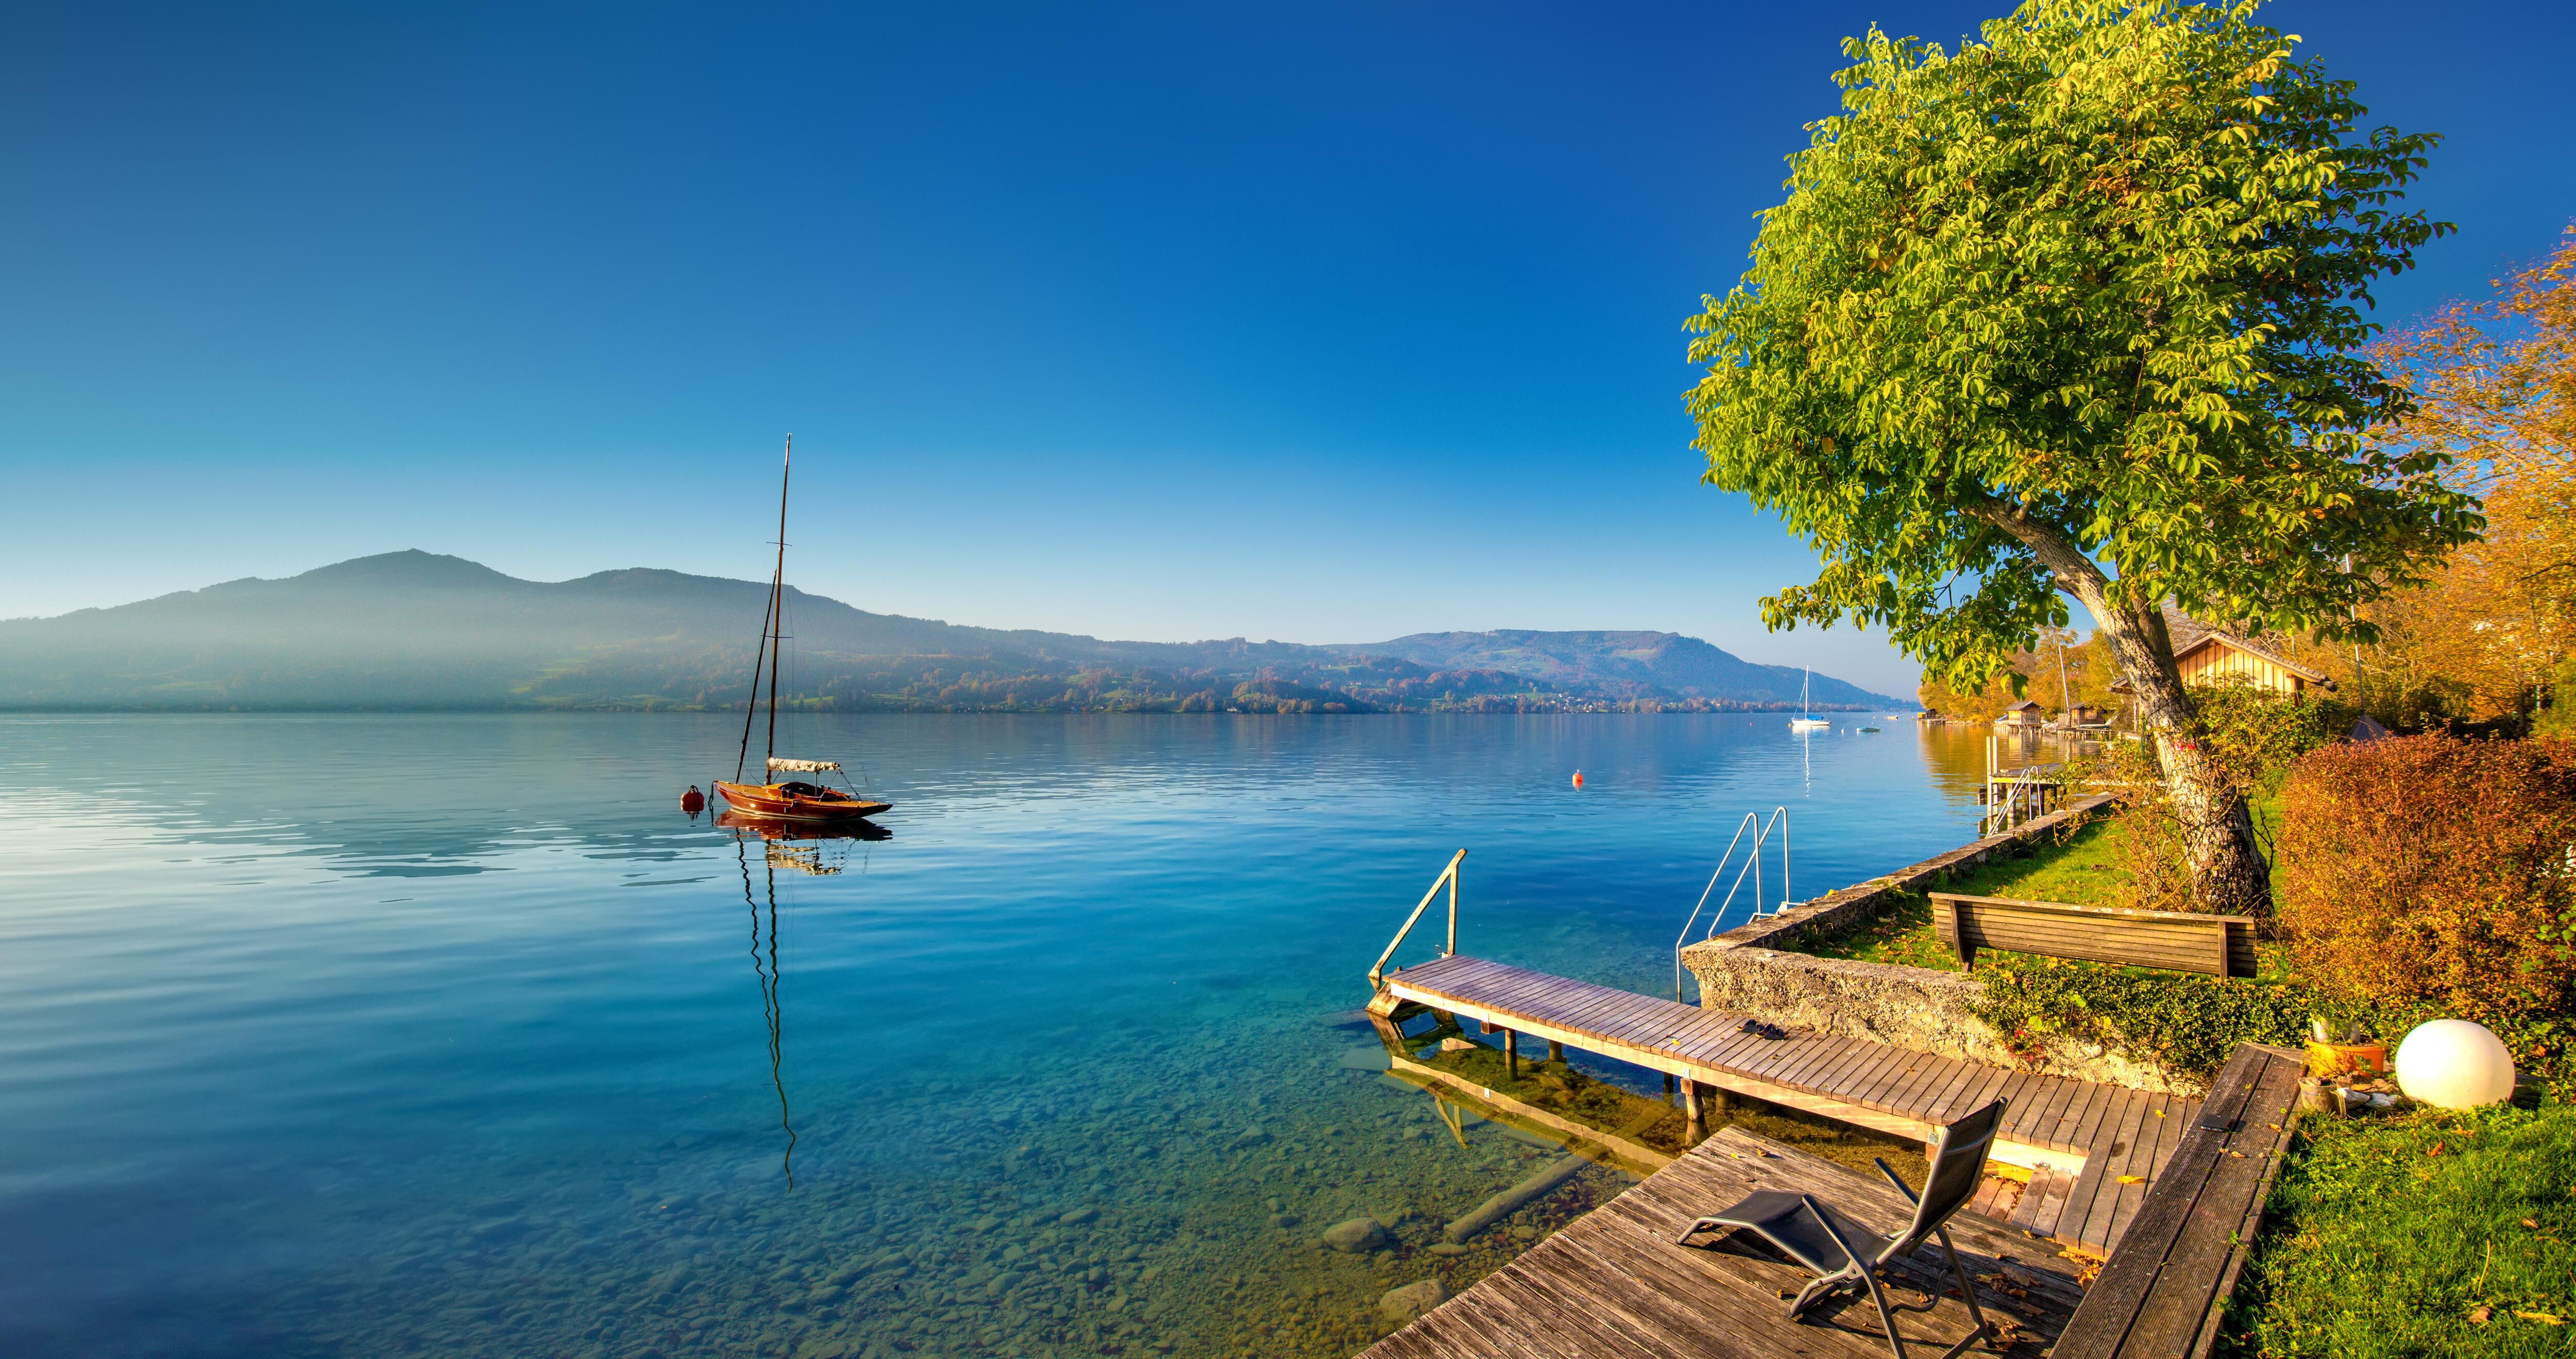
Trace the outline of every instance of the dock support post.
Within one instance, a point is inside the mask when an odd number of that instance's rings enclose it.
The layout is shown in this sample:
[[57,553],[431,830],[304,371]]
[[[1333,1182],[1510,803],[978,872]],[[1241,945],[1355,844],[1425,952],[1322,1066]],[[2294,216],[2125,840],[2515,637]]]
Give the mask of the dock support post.
[[1516,1081],[1520,1077],[1517,1038],[1517,1032],[1507,1028],[1503,1030],[1503,1049],[1506,1060],[1507,1075]]
[[1547,1043],[1548,1047],[1548,1063],[1562,1063],[1564,1059],[1563,1045],[1561,1040],[1549,1039]]
[[1671,1073],[1665,1072],[1662,1077],[1664,1094],[1669,1104],[1676,1091],[1676,1079]]
[[1704,1127],[1701,1091],[1701,1082],[1685,1079],[1681,1083],[1687,1130],[1695,1136],[1701,1133]]

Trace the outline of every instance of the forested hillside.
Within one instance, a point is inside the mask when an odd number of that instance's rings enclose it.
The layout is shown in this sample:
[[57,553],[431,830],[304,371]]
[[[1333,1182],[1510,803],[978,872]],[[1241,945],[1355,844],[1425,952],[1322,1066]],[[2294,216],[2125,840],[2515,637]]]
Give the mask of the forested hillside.
[[[767,585],[638,568],[553,583],[523,581],[459,558],[409,551],[347,561],[282,580],[242,580],[108,609],[0,623],[0,707],[27,709],[723,708],[745,701]],[[875,613],[790,589],[785,613],[792,640],[781,688],[804,703],[842,710],[1505,711],[1613,708],[1715,710],[1796,705],[1800,671],[1749,664],[1699,640],[1662,633],[1443,633],[1354,646],[1229,640],[1182,643],[1122,642],[1061,633],[995,630]],[[1901,702],[1817,675],[1816,706],[1888,706]]]

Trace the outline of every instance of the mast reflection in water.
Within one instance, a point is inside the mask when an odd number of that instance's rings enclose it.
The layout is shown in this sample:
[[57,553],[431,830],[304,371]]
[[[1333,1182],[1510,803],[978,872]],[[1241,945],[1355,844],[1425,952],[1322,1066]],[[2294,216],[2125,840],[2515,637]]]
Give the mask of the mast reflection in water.
[[[848,840],[874,841],[890,838],[890,832],[864,821],[830,831],[749,817],[728,810],[717,823],[735,831],[738,867],[751,922],[749,950],[762,993],[772,1079],[778,1097],[786,1145],[782,1153],[782,1168],[789,1190],[795,1188],[792,1160],[797,1141],[790,1104],[783,1080],[783,1015],[778,940],[777,870],[782,867],[817,877],[844,872]],[[762,902],[756,898],[748,866],[747,843],[756,836],[764,845],[765,938]],[[828,845],[841,851],[829,862],[824,855]]]

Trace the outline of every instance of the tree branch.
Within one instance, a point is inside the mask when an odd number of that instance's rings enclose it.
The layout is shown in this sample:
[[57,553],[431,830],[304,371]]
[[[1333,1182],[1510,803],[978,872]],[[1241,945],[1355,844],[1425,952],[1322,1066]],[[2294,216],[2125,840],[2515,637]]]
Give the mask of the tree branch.
[[2060,587],[2074,594],[2090,608],[2108,598],[2111,579],[2064,533],[2030,516],[2026,507],[1983,492],[1970,492],[1965,501],[1964,510],[2026,545],[2050,572]]

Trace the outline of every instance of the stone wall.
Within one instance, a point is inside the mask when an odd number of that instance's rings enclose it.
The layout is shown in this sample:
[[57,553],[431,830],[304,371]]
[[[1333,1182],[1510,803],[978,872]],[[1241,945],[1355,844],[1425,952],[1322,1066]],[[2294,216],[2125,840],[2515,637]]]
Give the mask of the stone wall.
[[[1815,957],[1786,949],[1808,939],[1829,937],[1874,916],[1894,892],[1930,886],[1952,872],[1982,863],[1989,855],[2061,829],[2069,822],[2116,800],[2107,794],[2082,799],[2058,812],[1872,881],[1839,890],[1769,919],[1753,922],[1682,950],[1682,962],[1699,981],[1702,1005],[1813,1031],[1837,1033],[1945,1056],[2008,1066],[2024,1065],[1970,1008],[1983,992],[1971,975],[1905,966]],[[2198,1093],[2196,1084],[2094,1045],[2060,1039],[2031,1070],[2149,1090]]]

